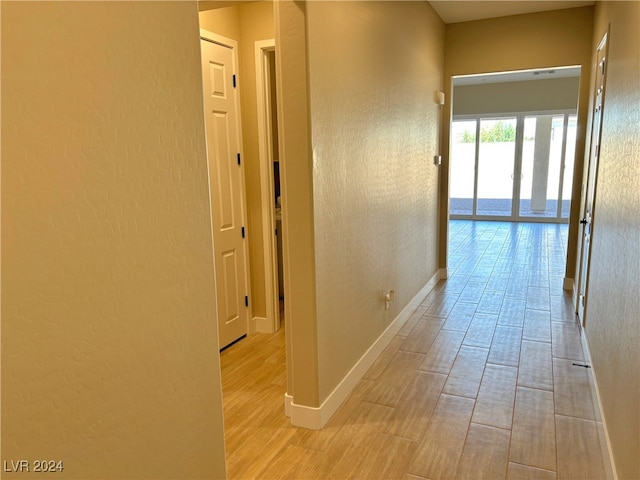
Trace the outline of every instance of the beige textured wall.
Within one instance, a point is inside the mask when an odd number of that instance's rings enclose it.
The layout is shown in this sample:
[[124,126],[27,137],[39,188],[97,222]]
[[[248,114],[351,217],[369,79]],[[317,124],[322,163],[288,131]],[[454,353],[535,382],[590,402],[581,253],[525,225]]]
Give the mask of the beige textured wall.
[[266,317],[266,304],[263,230],[262,209],[270,206],[263,206],[261,200],[260,166],[258,132],[258,125],[255,60],[255,42],[274,38],[273,4],[270,0],[265,2],[245,3],[240,6],[240,17],[241,33],[239,45],[240,55],[241,89],[243,141],[245,164],[251,264],[252,291],[252,316]]
[[[199,12],[199,23],[201,28],[234,40],[239,41],[240,35],[240,19],[239,6],[229,6],[225,8],[219,7]],[[215,4],[219,2],[200,2],[206,4]]]
[[[578,106],[578,123],[573,195],[577,200],[571,205],[566,277],[573,278],[576,260],[576,240],[578,232],[579,201],[582,176],[582,162],[587,122],[593,17],[593,6],[585,7],[513,16],[447,25],[445,59],[445,91],[447,95],[446,113],[443,131],[443,174],[441,178],[441,220],[443,227],[440,234],[441,245],[446,245],[448,232],[446,227],[449,177],[447,169],[449,148],[449,126],[451,107],[451,76],[459,75],[574,65],[583,66]],[[440,250],[440,266],[446,265],[446,247]]]
[[[195,2],[2,2],[2,393],[2,460],[51,459],[64,461],[64,471],[46,476],[74,479],[174,479],[219,478],[225,476],[220,377],[215,314],[214,281],[201,84],[197,7]],[[3,474],[3,478],[44,478],[32,473]]]
[[490,83],[478,85],[461,85],[454,88],[455,103],[453,101],[453,115],[493,113],[507,113],[550,110],[575,110],[577,106],[579,89],[579,77],[561,78],[551,80],[538,80],[496,83]]
[[[326,398],[365,352],[411,299],[437,273],[438,169],[431,160],[437,152],[437,107],[434,102],[434,93],[442,88],[444,25],[427,2],[309,2],[307,12],[313,166],[314,217],[320,399]],[[396,290],[396,301],[388,311],[384,309],[383,292],[387,289]]]
[[266,300],[263,243],[262,230],[263,226],[262,217],[259,147],[258,138],[255,61],[254,42],[274,38],[273,4],[270,0],[263,2],[247,2],[236,6],[200,12],[200,24],[202,28],[238,41],[239,75],[239,82],[241,101],[242,130],[247,202],[251,287],[251,309],[253,317],[266,317]]
[[638,241],[640,193],[640,40],[640,2],[604,2],[597,4],[593,44],[595,49],[610,21],[610,41],[600,160],[593,228],[591,263],[587,296],[586,324],[585,328],[614,457],[619,479],[640,479],[640,305],[639,294],[640,278],[640,245]]

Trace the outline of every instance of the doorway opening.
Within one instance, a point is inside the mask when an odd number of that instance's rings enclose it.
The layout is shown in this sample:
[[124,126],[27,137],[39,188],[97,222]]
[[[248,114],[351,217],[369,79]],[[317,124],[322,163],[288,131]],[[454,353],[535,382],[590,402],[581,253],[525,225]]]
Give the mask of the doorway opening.
[[[281,303],[283,281],[280,275],[278,246],[282,244],[279,214],[276,209],[280,192],[279,158],[276,92],[275,41],[274,7],[272,2],[246,2],[235,5],[223,5],[216,2],[199,2],[201,28],[237,42],[237,70],[234,79],[234,92],[239,98],[242,118],[240,135],[243,154],[237,160],[244,172],[246,213],[247,221],[242,232],[246,239],[248,251],[247,257],[250,295],[241,298],[248,309],[247,334],[276,332],[281,326]],[[231,154],[236,162],[235,149]]]
[[261,188],[264,262],[266,302],[266,317],[264,326],[257,325],[257,330],[272,334],[280,329],[284,316],[284,289],[281,193],[277,109],[275,40],[255,41],[256,87]]
[[580,67],[560,67],[553,69],[535,70],[457,77],[453,78],[453,111],[450,140],[450,218],[459,219],[567,223],[569,218],[575,154]]
[[[238,68],[233,78],[234,92],[240,99],[242,119],[241,134],[243,154],[240,160],[245,172],[245,201],[248,222],[244,231],[249,251],[247,256],[251,297],[241,305],[248,308],[247,335],[220,353],[220,358],[227,471],[229,476],[238,478],[250,476],[246,469],[251,467],[256,445],[262,445],[271,440],[254,435],[252,439],[255,443],[247,444],[245,433],[254,418],[253,412],[267,409],[286,414],[283,398],[287,391],[289,365],[286,332],[282,327],[279,290],[284,282],[278,280],[278,246],[281,229],[276,209],[280,195],[278,128],[275,94],[275,41],[274,6],[272,2],[201,2],[199,3],[200,17],[200,28],[237,42]],[[236,160],[235,149],[230,155]]]

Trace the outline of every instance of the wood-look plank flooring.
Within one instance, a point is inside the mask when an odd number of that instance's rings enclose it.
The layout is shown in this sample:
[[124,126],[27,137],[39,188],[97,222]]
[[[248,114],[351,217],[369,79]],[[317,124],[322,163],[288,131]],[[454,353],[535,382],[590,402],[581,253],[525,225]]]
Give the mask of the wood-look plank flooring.
[[284,413],[283,398],[286,388],[286,367],[284,329],[273,335],[254,334],[221,353],[225,425],[227,476],[231,479],[479,479],[560,478],[606,479],[587,369],[572,364],[584,362],[584,354],[570,296],[562,290],[568,229],[565,225],[454,221],[450,222],[449,279],[438,284],[423,301],[323,430],[314,431],[293,427]]

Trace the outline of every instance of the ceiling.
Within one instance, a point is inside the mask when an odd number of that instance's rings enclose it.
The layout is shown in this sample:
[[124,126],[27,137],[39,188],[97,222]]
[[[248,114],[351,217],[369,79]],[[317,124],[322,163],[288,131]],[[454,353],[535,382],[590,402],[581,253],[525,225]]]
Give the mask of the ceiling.
[[[502,0],[494,1],[472,0],[435,0],[429,2],[446,24],[491,18],[551,10],[555,10],[589,5],[593,5],[595,1],[571,0],[540,0],[536,1],[524,0]],[[200,11],[236,5],[256,0],[199,0],[198,5]],[[310,0],[314,1],[324,1],[322,0]]]
[[559,1],[552,0],[532,1],[527,0],[517,1],[502,1],[462,0],[435,0],[429,2],[446,24],[507,16],[551,10],[555,10],[585,6],[594,4],[594,1],[569,0]]

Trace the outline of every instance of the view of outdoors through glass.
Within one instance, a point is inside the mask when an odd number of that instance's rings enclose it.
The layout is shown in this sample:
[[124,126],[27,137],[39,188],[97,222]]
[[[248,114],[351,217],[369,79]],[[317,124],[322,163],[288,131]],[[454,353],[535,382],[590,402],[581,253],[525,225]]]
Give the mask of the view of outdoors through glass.
[[542,218],[559,221],[568,220],[571,194],[576,134],[576,114],[520,115],[496,118],[492,117],[481,117],[453,121],[451,130],[450,213],[452,217]]

